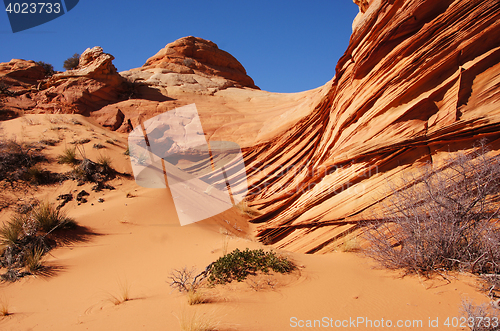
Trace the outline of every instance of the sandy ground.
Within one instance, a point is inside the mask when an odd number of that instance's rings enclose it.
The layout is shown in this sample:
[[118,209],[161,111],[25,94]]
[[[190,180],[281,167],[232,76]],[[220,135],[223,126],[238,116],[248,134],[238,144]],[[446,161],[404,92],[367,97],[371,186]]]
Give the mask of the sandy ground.
[[[422,327],[415,325],[401,329],[414,330],[430,330],[429,321],[438,319],[439,329],[460,330],[443,324],[448,317],[458,317],[461,300],[469,298],[484,303],[487,298],[476,290],[474,280],[461,275],[449,276],[450,282],[440,279],[425,280],[415,276],[402,277],[396,272],[376,269],[370,260],[354,253],[337,252],[325,255],[305,255],[282,251],[301,267],[291,275],[254,277],[242,283],[236,283],[203,290],[210,303],[190,307],[185,296],[169,287],[169,275],[173,269],[187,267],[202,270],[211,262],[235,248],[259,248],[264,246],[254,240],[246,217],[236,207],[205,221],[181,227],[177,218],[172,199],[167,190],[141,188],[131,179],[119,177],[110,182],[117,189],[91,193],[88,203],[79,205],[73,200],[63,209],[87,230],[71,243],[53,250],[45,256],[44,263],[50,269],[45,275],[26,277],[15,283],[0,283],[0,304],[8,307],[10,315],[0,318],[0,330],[181,330],[180,323],[194,316],[218,323],[218,330],[252,330],[335,329],[335,324],[353,326],[352,321],[356,320],[357,329],[372,330],[379,322],[390,320],[394,324],[422,321]],[[60,139],[60,143],[44,151],[54,158],[74,139],[90,138],[84,151],[91,160],[104,152],[112,158],[112,167],[121,172],[131,172],[129,160],[123,153],[126,148],[126,135],[120,135],[101,129],[82,117],[71,115],[34,115],[2,123],[3,134],[27,141],[52,138]],[[10,192],[13,200],[35,197],[53,202],[58,195],[83,189],[91,192],[90,183],[78,188],[75,181],[67,181],[60,185],[41,187],[32,192]],[[118,297],[127,291],[131,299],[116,306],[112,296]],[[66,166],[51,162],[43,167],[61,172]],[[0,213],[1,221],[7,220],[12,211],[6,209]],[[93,149],[92,145],[99,142],[107,145],[105,151]]]

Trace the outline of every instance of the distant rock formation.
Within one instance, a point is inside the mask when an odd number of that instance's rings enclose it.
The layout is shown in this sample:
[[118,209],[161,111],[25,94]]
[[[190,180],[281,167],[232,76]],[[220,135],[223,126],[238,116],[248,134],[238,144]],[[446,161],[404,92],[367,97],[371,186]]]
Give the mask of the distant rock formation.
[[[212,95],[216,92],[230,88],[258,89],[241,64],[230,54],[218,48],[215,43],[200,38],[186,37],[169,44],[152,57],[140,68],[118,73],[112,62],[113,56],[104,52],[102,48],[97,46],[87,50],[81,55],[78,67],[46,78],[44,68],[33,61],[13,60],[7,63],[0,63],[0,119],[10,118],[23,113],[76,113],[95,117],[100,124],[113,130],[128,132],[142,120],[152,117],[160,109],[165,109],[193,102],[192,96]],[[140,110],[136,109],[138,104],[142,105]],[[176,102],[179,98],[186,101]],[[158,106],[166,101],[167,105]]]
[[96,46],[91,49],[87,49],[80,57],[79,64],[77,68],[56,74],[40,84],[39,88],[41,91],[34,98],[38,105],[34,108],[34,112],[67,113],[75,113],[87,115],[94,111],[99,109],[108,104],[113,103],[124,99],[129,88],[124,78],[120,76],[112,63],[114,58],[111,54],[104,53],[101,47]]
[[286,133],[246,151],[248,163],[251,205],[264,213],[254,221],[260,224],[259,235],[263,241],[276,244],[282,248],[309,253],[333,251],[344,236],[359,229],[362,221],[371,218],[378,202],[388,197],[387,182],[414,171],[427,161],[438,163],[442,156],[454,151],[469,148],[480,138],[488,138],[491,147],[498,152],[500,145],[500,3],[496,0],[455,0],[433,1],[412,0],[398,1],[380,0],[354,1],[361,6],[348,49],[338,63],[332,86],[326,97],[316,106],[310,115],[304,118]]
[[189,36],[177,40],[168,44],[154,56],[148,59],[143,67],[120,73],[134,83],[140,82],[145,85],[163,90],[169,95],[183,92],[205,94],[212,94],[219,90],[225,89],[229,87],[246,87],[256,89],[254,82],[246,73],[244,68],[231,54],[219,49],[215,43],[197,37]]

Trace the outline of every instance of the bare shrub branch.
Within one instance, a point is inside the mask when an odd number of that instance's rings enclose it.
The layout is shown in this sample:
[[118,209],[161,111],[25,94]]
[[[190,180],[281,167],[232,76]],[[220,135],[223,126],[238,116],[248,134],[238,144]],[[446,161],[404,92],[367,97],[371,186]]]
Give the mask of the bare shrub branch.
[[463,153],[445,160],[444,165],[438,168],[428,165],[422,169],[421,173],[410,178],[405,178],[399,187],[391,186],[392,199],[384,206],[384,219],[370,224],[366,236],[371,244],[366,253],[384,266],[393,269],[404,269],[410,273],[421,273],[426,274],[440,270],[464,270],[474,273],[500,273],[500,235],[497,221],[500,208],[496,200],[500,191],[500,157],[490,156],[483,141],[470,154]]
[[200,273],[195,276],[196,271],[194,268],[190,269],[186,267],[180,269],[173,269],[169,276],[170,281],[171,279],[170,286],[176,289],[180,292],[185,292],[196,291],[200,286],[202,282],[206,277],[207,275],[205,271]]
[[468,328],[472,331],[479,331],[498,330],[498,325],[499,317],[498,311],[491,307],[485,304],[480,305],[476,305],[470,301],[466,300],[462,301],[461,311],[462,315],[466,318],[466,324]]

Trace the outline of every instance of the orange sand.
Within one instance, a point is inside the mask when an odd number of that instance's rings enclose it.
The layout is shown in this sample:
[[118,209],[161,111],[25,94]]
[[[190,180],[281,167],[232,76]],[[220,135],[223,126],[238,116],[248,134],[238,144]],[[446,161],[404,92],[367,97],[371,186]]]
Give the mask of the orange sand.
[[[39,188],[33,195],[54,202],[59,194],[84,189],[91,193],[88,203],[78,206],[74,200],[64,207],[70,217],[93,232],[86,240],[55,249],[45,256],[45,265],[52,267],[53,274],[45,276],[26,277],[15,283],[0,283],[0,301],[7,304],[11,315],[0,318],[0,330],[180,330],[179,320],[195,312],[204,317],[210,316],[221,324],[219,330],[287,330],[300,329],[317,330],[330,328],[293,328],[293,321],[321,320],[325,317],[340,321],[361,317],[373,320],[423,320],[423,328],[405,328],[409,330],[428,330],[428,320],[439,318],[440,329],[455,330],[442,325],[446,317],[458,316],[461,299],[470,298],[482,303],[486,298],[475,289],[473,280],[460,276],[450,278],[451,284],[439,279],[425,280],[414,277],[399,277],[398,273],[374,268],[371,260],[355,254],[339,252],[326,255],[306,255],[283,252],[301,266],[300,271],[290,275],[273,278],[263,276],[241,283],[236,283],[205,290],[213,302],[189,307],[185,295],[175,291],[168,285],[171,269],[195,266],[200,270],[222,255],[227,242],[227,250],[264,247],[252,239],[252,227],[235,207],[206,221],[180,227],[171,198],[166,190],[141,188],[131,179],[117,178],[111,182],[116,191],[91,192],[89,183],[79,188],[73,180],[60,185]],[[99,152],[91,147],[93,143],[117,139],[115,144],[100,152],[111,156],[114,168],[121,172],[131,172],[128,157],[122,154],[126,147],[126,136],[110,132],[93,125],[85,118],[73,115],[31,115],[26,117],[1,123],[3,134],[27,141],[59,136],[63,142],[44,151],[54,159],[73,138],[91,138],[85,149],[88,157],[95,160]],[[115,306],[111,298],[120,294],[122,287],[128,288],[131,300]],[[65,166],[52,162],[43,167],[60,172]],[[30,194],[16,192],[12,198],[28,199]],[[12,212],[3,210],[0,215],[4,222]],[[84,125],[69,123],[73,117]],[[50,130],[56,124],[67,129]],[[104,203],[98,203],[97,198],[104,198]],[[361,324],[358,329],[370,329]]]

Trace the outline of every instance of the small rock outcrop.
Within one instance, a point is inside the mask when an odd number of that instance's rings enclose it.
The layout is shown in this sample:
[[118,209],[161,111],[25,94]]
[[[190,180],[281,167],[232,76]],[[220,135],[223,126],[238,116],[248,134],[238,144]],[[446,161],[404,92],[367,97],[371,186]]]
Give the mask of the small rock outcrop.
[[91,49],[88,49],[81,55],[78,68],[54,75],[47,80],[41,83],[39,87],[41,90],[34,99],[38,103],[34,110],[36,112],[65,113],[76,113],[88,116],[91,112],[99,109],[108,104],[116,102],[125,99],[130,88],[124,79],[119,74],[112,63],[114,58],[111,54],[104,53],[101,47],[96,46]]
[[0,63],[0,120],[12,118],[32,109],[36,106],[36,102],[32,98],[32,93],[37,83],[45,78],[45,69],[33,61],[29,61],[17,59],[12,59],[10,62]]

